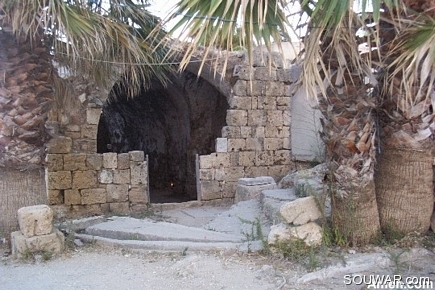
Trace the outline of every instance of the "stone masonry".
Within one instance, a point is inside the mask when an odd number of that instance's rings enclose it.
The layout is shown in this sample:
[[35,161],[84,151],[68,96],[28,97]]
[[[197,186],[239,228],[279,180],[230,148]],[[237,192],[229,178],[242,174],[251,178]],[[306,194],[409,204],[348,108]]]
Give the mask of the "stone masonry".
[[[254,68],[250,67],[247,63],[235,67],[233,75],[236,79],[229,100],[230,108],[227,112],[227,126],[222,129],[222,138],[216,139],[216,152],[209,155],[200,156],[200,194],[202,200],[210,200],[224,198],[233,198],[236,191],[238,179],[248,177],[271,176],[276,180],[282,177],[294,168],[291,155],[290,138],[290,132],[291,118],[290,114],[291,92],[291,84],[297,80],[293,68],[284,68],[278,54],[269,55],[256,53],[254,57]],[[274,65],[270,70],[267,66],[270,56]]]
[[105,153],[101,154],[93,153],[75,153],[65,152],[65,148],[70,148],[71,138],[65,137],[52,139],[48,145],[48,153],[46,157],[46,178],[48,201],[56,213],[57,217],[72,217],[111,212],[119,214],[125,214],[131,211],[139,211],[145,209],[149,201],[147,164],[144,160],[144,151],[132,151],[128,153]]

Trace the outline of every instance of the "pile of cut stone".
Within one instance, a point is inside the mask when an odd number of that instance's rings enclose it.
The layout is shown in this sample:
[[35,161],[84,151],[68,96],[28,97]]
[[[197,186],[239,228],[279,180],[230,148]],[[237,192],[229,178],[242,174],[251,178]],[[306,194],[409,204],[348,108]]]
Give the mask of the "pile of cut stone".
[[23,207],[18,210],[18,219],[20,230],[11,233],[12,256],[15,258],[24,258],[31,254],[42,252],[59,253],[63,251],[65,238],[62,232],[52,226],[53,218],[53,211],[48,205],[36,205],[35,206]]

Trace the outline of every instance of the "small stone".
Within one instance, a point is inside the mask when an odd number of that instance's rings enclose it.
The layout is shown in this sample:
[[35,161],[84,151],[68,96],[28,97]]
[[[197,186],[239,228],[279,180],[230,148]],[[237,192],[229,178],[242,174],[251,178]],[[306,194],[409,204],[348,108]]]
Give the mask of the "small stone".
[[84,245],[84,243],[79,239],[74,239],[74,245],[78,247],[83,247]]
[[50,234],[52,230],[53,212],[49,206],[45,205],[36,205],[34,206],[23,207],[18,210],[18,221],[20,229],[24,236],[27,238],[35,236]]

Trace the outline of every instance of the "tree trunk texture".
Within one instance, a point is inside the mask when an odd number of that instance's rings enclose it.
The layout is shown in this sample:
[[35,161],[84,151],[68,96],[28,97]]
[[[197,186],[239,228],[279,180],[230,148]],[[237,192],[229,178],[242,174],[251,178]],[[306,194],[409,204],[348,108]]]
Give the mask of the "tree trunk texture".
[[323,97],[320,101],[320,107],[324,117],[322,121],[323,129],[322,138],[325,143],[327,164],[330,172],[329,177],[331,184],[330,192],[332,203],[332,220],[334,231],[342,237],[348,243],[354,245],[361,245],[369,243],[378,236],[380,229],[378,210],[376,200],[374,181],[375,147],[375,120],[372,112],[375,106],[372,98],[367,95],[365,86],[361,85],[359,89],[350,86],[341,94],[334,94],[331,87],[327,100]]
[[29,169],[41,166],[44,156],[44,145],[50,137],[45,131],[45,122],[52,103],[54,91],[53,86],[51,58],[47,46],[40,40],[32,43],[27,39],[21,39],[5,31],[0,31],[0,151],[0,166],[6,166],[10,168]]
[[415,232],[424,233],[430,228],[430,219],[433,212],[433,179],[432,158],[431,149],[419,150],[390,148],[388,149],[384,148],[377,167],[376,183],[377,199],[379,210],[381,226],[385,230],[393,230],[402,233],[408,233]]
[[18,230],[17,210],[22,207],[40,204],[48,204],[45,186],[44,169],[38,169],[26,171],[13,170],[15,169],[0,168],[0,238],[4,238],[9,239],[12,231]]

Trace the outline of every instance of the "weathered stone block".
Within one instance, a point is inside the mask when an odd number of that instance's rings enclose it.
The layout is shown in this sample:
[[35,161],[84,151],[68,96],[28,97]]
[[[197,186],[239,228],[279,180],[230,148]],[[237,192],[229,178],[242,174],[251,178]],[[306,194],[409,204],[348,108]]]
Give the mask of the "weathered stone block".
[[113,213],[120,214],[127,214],[130,212],[129,203],[130,202],[121,202],[117,203],[110,203],[109,206],[109,211]]
[[139,163],[135,161],[131,161],[130,163],[131,183],[133,185],[147,184],[147,176],[148,178],[147,171],[147,163],[144,161]]
[[64,199],[65,205],[76,205],[81,204],[81,198],[80,191],[77,189],[69,189],[64,191]]
[[64,204],[63,190],[47,190],[48,196],[48,201],[50,205]]
[[262,151],[260,152],[256,152],[256,156],[255,163],[256,166],[267,166],[274,165],[274,151]]
[[240,138],[241,136],[241,130],[240,126],[224,126],[222,129],[222,137],[227,138]]
[[274,81],[278,80],[277,79],[277,72],[276,68],[262,67],[258,67],[255,69],[254,78],[255,80]]
[[254,126],[252,127],[259,126],[265,126],[266,124],[266,114],[264,110],[250,110],[252,111],[248,111],[248,117],[247,122],[248,126]]
[[213,168],[214,163],[215,155],[211,154],[212,155],[201,155],[199,156],[200,162],[200,168],[203,169],[209,169]]
[[259,95],[258,100],[257,108],[261,110],[276,110],[276,97],[272,96],[260,96]]
[[290,165],[274,165],[268,167],[268,175],[272,176],[274,179],[279,180],[289,172],[293,167]]
[[301,225],[305,224],[309,222],[314,221],[321,218],[322,216],[321,212],[318,206],[314,197],[309,195],[308,197],[300,198],[285,204],[280,208],[280,214],[283,218],[288,224]]
[[222,166],[222,168],[218,168],[214,169],[214,180],[221,181],[225,180],[226,176],[225,174],[225,170]]
[[235,196],[236,191],[237,187],[237,182],[232,182],[232,181],[230,182],[225,182],[222,189],[223,193],[222,198],[234,198]]
[[51,233],[52,229],[53,213],[52,209],[46,205],[35,205],[33,206],[23,207],[17,210],[18,217],[18,221],[20,229],[23,235],[27,238],[35,236],[45,235]]
[[130,182],[130,169],[126,169],[122,170],[114,170],[113,173],[113,183],[116,184],[129,184]]
[[291,151],[289,150],[276,150],[274,155],[274,159],[273,164],[276,165],[287,165],[292,164],[292,160]]
[[232,87],[234,95],[241,96],[246,96],[247,94],[247,81],[241,80],[237,80],[233,87]]
[[45,158],[46,164],[47,164],[46,167],[48,170],[49,171],[62,171],[63,169],[63,154],[47,154]]
[[113,171],[111,170],[107,170],[103,169],[99,174],[99,175],[98,179],[100,183],[107,184],[113,183]]
[[239,179],[235,196],[235,202],[259,198],[262,191],[269,189],[275,189],[278,187],[272,177],[264,176],[255,178],[243,178]]
[[239,157],[238,164],[241,166],[254,166],[255,160],[255,152],[251,151],[242,151],[244,152],[239,152]]
[[245,170],[245,176],[248,177],[256,177],[261,176],[268,175],[268,167],[266,166],[254,166],[250,167],[246,167]]
[[264,149],[267,150],[278,150],[283,148],[283,138],[264,138]]
[[238,178],[243,178],[245,173],[244,172],[244,167],[239,166],[237,167],[229,167],[224,169],[225,171],[225,180],[227,181],[231,181],[236,182],[240,179]]
[[86,113],[86,118],[87,124],[89,124],[98,125],[100,118],[102,109],[100,108],[87,108]]
[[259,126],[261,127],[256,127],[255,129],[255,133],[253,137],[256,138],[264,138],[265,136],[265,127],[263,127]]
[[253,79],[254,73],[254,68],[253,68],[249,65],[235,65],[233,72],[233,76],[237,77],[241,80],[249,80]]
[[297,239],[302,240],[309,246],[317,246],[321,244],[322,240],[322,228],[314,222],[309,223],[301,226],[296,227],[282,224],[274,225],[272,226],[268,236],[268,245],[275,245],[280,242],[284,242]]
[[201,181],[200,185],[201,189],[201,200],[206,200],[221,199],[222,197],[222,189],[220,184],[219,181],[215,180],[210,180],[212,181]]
[[140,162],[144,161],[144,152],[142,151],[136,150],[138,151],[131,151],[128,153],[130,157],[130,161],[133,161]]
[[64,235],[58,229],[54,229],[50,234],[45,235],[29,237],[25,237],[22,233],[18,231],[11,233],[11,240],[12,256],[15,258],[23,258],[30,253],[35,253],[39,252],[44,251],[55,253],[61,253],[64,248]]
[[125,169],[129,169],[130,167],[130,157],[129,153],[121,153],[117,155],[119,156],[118,157],[117,168],[121,170]]
[[64,170],[74,171],[75,170],[85,170],[87,169],[86,164],[86,154],[72,153],[74,154],[65,154],[63,158],[64,160]]
[[138,213],[147,211],[148,209],[148,205],[144,203],[138,203],[136,204],[130,204],[130,211],[134,213]]
[[247,82],[247,93],[248,95],[257,96],[261,96],[265,95],[266,91],[266,81],[262,81],[257,80],[249,82]]
[[230,167],[231,165],[230,154],[228,153],[215,153],[211,155],[214,155],[215,157],[213,160],[213,166],[214,168],[225,167]]
[[250,110],[251,108],[251,98],[249,97],[245,97],[233,96],[232,98],[231,96],[229,103],[230,109],[246,110]]
[[228,139],[226,138],[216,138],[216,146],[215,151],[218,152],[227,152],[228,150]]
[[238,151],[242,151],[246,149],[246,140],[244,139],[228,139],[228,152]]
[[117,153],[103,153],[103,168],[110,169],[116,169],[117,167]]
[[102,167],[102,160],[103,158],[102,154],[87,154],[86,159],[86,165],[87,169],[92,170],[100,170]]
[[266,126],[265,131],[265,137],[268,138],[289,138],[290,136],[290,127],[282,126]]
[[85,189],[81,190],[81,201],[82,205],[88,205],[95,204],[106,203],[106,189],[100,188],[95,188],[91,189]]
[[247,120],[248,114],[246,110],[227,110],[226,123],[230,126],[246,126],[247,124]]
[[109,202],[123,202],[128,200],[128,185],[126,184],[108,184],[107,187],[107,194],[106,201]]
[[149,202],[149,199],[146,186],[137,186],[130,188],[128,193],[129,195],[129,201],[132,203],[145,203]]
[[264,149],[263,145],[264,141],[263,138],[246,138],[246,150],[255,151],[261,151]]
[[276,98],[276,105],[279,106],[284,107],[288,107],[289,109],[290,105],[290,102],[291,98],[286,96],[281,96]]
[[56,172],[46,172],[47,183],[48,185],[48,189],[67,189],[71,188],[72,184],[72,179],[71,172],[69,171],[58,171]]
[[215,169],[202,169],[201,167],[200,172],[200,180],[213,180],[215,177]]
[[258,108],[258,96],[251,96],[251,109],[253,110],[257,110]]
[[72,174],[73,180],[72,185],[73,183],[73,188],[77,189],[92,188],[96,187],[97,185],[97,175],[96,171],[90,170],[86,171],[73,171]]
[[267,82],[266,85],[266,90],[265,94],[268,96],[281,96],[285,95],[284,92],[284,84],[281,82]]
[[86,139],[95,139],[97,138],[98,126],[96,125],[85,125],[81,127],[81,138]]
[[274,126],[283,126],[283,112],[279,110],[267,110],[266,113],[267,118],[266,125],[267,126],[273,127]]
[[242,138],[255,137],[253,132],[255,132],[255,127],[247,126],[242,126],[241,129],[241,136]]
[[47,145],[47,152],[53,154],[57,154],[70,153],[72,148],[72,139],[68,137],[64,137],[60,136],[62,137],[57,137],[50,140]]

